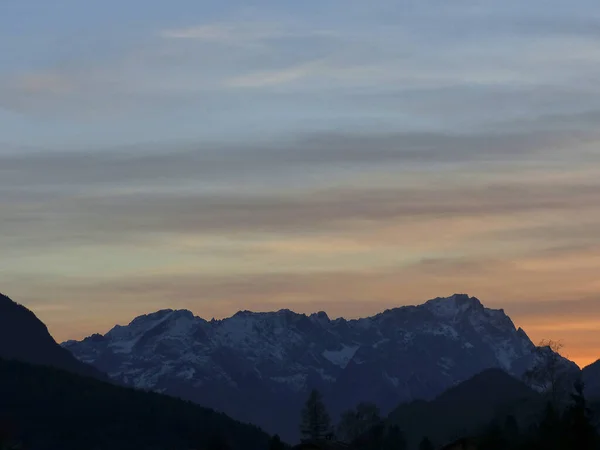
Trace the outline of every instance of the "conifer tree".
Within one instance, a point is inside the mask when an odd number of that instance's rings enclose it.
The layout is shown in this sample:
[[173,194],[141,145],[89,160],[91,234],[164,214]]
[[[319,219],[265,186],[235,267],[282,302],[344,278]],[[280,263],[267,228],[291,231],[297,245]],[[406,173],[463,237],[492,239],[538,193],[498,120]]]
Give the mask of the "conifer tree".
[[343,413],[338,428],[338,439],[350,443],[366,433],[382,421],[381,419],[378,407],[372,403],[362,402],[354,409],[349,410]]
[[538,441],[540,447],[546,450],[561,450],[562,440],[563,436],[561,418],[551,401],[549,401],[545,409],[544,414],[540,423],[538,431],[539,436]]
[[574,392],[571,396],[572,400],[572,404],[566,412],[564,417],[565,421],[566,440],[570,448],[581,450],[593,450],[597,449],[598,441],[598,434],[591,422],[590,417],[590,411],[587,405],[584,393],[584,383],[581,381],[576,381],[574,385]]
[[323,402],[321,394],[318,390],[312,390],[301,413],[301,418],[300,431],[303,438],[313,440],[326,438],[331,431],[331,422],[330,417]]

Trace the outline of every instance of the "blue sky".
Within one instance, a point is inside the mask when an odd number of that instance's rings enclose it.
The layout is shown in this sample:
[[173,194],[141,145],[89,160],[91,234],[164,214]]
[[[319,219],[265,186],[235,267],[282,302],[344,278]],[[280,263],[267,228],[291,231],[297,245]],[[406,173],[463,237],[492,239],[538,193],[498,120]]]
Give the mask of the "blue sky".
[[[589,97],[598,75],[596,41],[598,31],[593,12],[599,8],[592,2],[578,1],[577,7],[566,8],[564,2],[516,2],[466,1],[452,5],[439,1],[411,2],[300,2],[253,2],[252,6],[236,2],[147,2],[7,1],[2,4],[0,32],[3,139],[7,144],[82,149],[93,146],[115,146],[143,141],[210,140],[251,136],[359,126],[365,128],[469,129],[511,120],[596,109],[596,99]],[[489,107],[489,103],[500,101],[499,109]]]
[[493,306],[504,307],[536,337],[562,337],[581,361],[599,356],[600,313],[595,269],[600,257],[600,159],[597,127],[600,119],[600,5],[595,1],[389,1],[217,2],[195,1],[4,1],[0,5],[0,245],[6,258],[0,264],[0,288],[38,311],[60,339],[83,336],[161,306],[187,307],[204,316],[224,316],[241,309],[327,309],[330,314],[368,315],[383,308],[466,291]]

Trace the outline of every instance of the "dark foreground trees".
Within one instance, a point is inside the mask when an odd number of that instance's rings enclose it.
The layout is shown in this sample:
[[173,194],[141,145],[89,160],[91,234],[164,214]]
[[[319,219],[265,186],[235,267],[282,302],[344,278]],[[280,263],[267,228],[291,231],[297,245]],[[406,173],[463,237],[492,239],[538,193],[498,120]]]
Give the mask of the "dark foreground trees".
[[351,409],[343,413],[337,429],[337,439],[347,443],[351,443],[381,422],[379,409],[375,404],[366,402],[361,402],[355,409]]
[[435,448],[432,442],[426,437],[424,437],[420,443],[419,446],[419,450],[435,450]]
[[583,394],[585,385],[580,381],[575,381],[571,395],[571,401],[566,408],[561,410],[554,405],[550,396],[546,406],[542,412],[537,424],[524,430],[519,427],[514,418],[507,418],[502,428],[494,424],[481,436],[479,449],[484,450],[564,450],[568,449],[579,450],[600,450],[600,438],[598,430],[594,427],[592,413]]
[[326,438],[331,432],[331,420],[329,415],[323,402],[321,394],[318,390],[312,390],[301,413],[300,431],[303,438],[313,440]]
[[[229,446],[232,450],[249,449],[267,449],[269,436],[258,428],[237,422],[220,413],[168,396],[121,387],[51,368],[0,359],[0,439],[4,441],[2,445],[9,448],[20,443],[24,450],[108,450],[142,449],[147,450],[207,450]],[[219,440],[221,435],[227,439],[223,442]]]

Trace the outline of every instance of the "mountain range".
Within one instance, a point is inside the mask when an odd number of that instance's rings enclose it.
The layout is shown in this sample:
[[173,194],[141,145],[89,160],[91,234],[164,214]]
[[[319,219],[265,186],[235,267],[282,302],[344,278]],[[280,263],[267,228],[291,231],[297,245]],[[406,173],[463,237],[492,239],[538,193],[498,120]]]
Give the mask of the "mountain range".
[[148,450],[177,449],[199,449],[262,450],[268,447],[269,436],[257,427],[235,421],[225,415],[189,402],[164,395],[116,385],[101,371],[76,359],[69,351],[59,346],[49,334],[45,325],[29,309],[0,294],[0,448],[26,448],[34,450],[109,449],[113,450],[135,448]]
[[[516,327],[504,311],[484,307],[478,299],[464,294],[456,294],[450,297],[433,299],[421,305],[390,309],[371,317],[351,320],[340,318],[332,320],[323,312],[307,315],[285,310],[263,313],[240,311],[230,318],[207,321],[186,310],[163,310],[138,317],[125,326],[118,325],[105,334],[95,334],[81,341],[69,341],[61,344],[82,362],[92,365],[118,382],[187,399],[223,412],[238,420],[254,423],[293,442],[298,439],[299,413],[309,389],[316,388],[323,392],[329,410],[335,419],[343,411],[362,401],[374,401],[385,414],[400,404],[418,400],[432,400],[448,389],[487,369],[498,368],[519,379],[531,365],[536,347],[522,329]],[[565,367],[579,371],[575,364],[564,359]]]

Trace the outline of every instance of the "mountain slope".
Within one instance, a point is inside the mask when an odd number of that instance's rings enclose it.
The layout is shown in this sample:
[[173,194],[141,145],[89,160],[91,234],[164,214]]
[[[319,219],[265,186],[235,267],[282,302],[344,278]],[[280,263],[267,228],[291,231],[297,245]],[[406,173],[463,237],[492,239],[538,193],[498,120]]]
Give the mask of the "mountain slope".
[[600,359],[594,363],[586,367],[582,371],[582,376],[586,386],[586,395],[595,400],[600,400]]
[[225,440],[233,449],[263,450],[267,448],[268,436],[256,427],[239,423],[226,416],[190,403],[163,395],[126,388],[53,368],[0,359],[0,448],[3,440],[19,441],[24,448],[32,450],[77,450],[84,449],[105,450],[136,449],[145,450],[182,449],[217,449],[220,440]]
[[353,320],[330,319],[323,311],[309,316],[286,310],[269,313],[240,312],[227,319],[207,321],[187,311],[164,310],[136,318],[128,326],[117,326],[104,335],[93,335],[80,342],[70,341],[62,345],[84,362],[92,364],[115,379],[131,385],[176,395],[225,412],[236,419],[253,422],[292,441],[297,440],[300,409],[310,387],[320,389],[334,418],[344,410],[364,400],[373,401],[386,413],[399,404],[417,399],[431,400],[447,389],[488,368],[500,368],[518,377],[531,365],[534,346],[523,330],[517,329],[504,311],[485,308],[478,299],[460,294],[446,298],[437,298],[418,306],[406,306],[385,311],[372,317]]
[[77,359],[67,350],[58,345],[49,333],[47,327],[29,310],[23,306],[16,303],[6,296],[0,294],[0,357],[6,359],[14,359],[35,364],[52,366],[82,375],[103,379],[107,379],[106,375],[90,365],[83,363]]
[[521,423],[528,423],[537,416],[544,403],[543,397],[518,380],[499,369],[489,369],[445,392],[430,402],[418,401],[401,405],[389,415],[388,422],[393,425],[398,425],[405,435],[410,448],[416,448],[423,437],[427,436],[438,446],[459,438],[477,434],[494,419],[502,420],[509,414],[516,416]]

